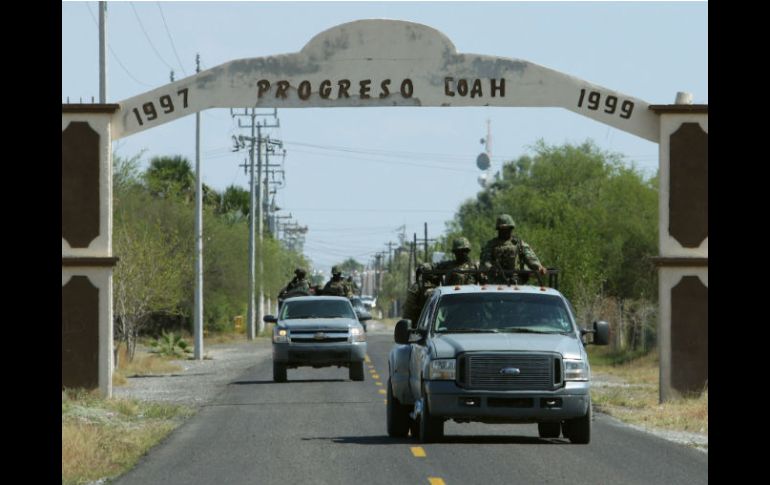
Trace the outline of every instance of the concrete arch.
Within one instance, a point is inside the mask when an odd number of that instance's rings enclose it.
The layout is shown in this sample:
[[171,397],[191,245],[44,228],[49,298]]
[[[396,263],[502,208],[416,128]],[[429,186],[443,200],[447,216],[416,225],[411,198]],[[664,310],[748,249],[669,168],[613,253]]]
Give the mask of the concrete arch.
[[298,53],[234,60],[120,102],[112,124],[112,139],[118,139],[209,108],[233,108],[252,107],[275,108],[424,106],[441,107],[471,106],[560,107],[654,142],[659,140],[659,118],[645,101],[524,60],[458,52],[452,42],[441,32],[422,24],[395,20],[360,20],[336,26],[316,35]]

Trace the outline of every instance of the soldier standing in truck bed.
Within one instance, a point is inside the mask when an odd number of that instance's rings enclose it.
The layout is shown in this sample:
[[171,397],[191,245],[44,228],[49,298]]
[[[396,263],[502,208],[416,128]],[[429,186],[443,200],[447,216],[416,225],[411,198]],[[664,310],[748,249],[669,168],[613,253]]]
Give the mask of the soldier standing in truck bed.
[[351,289],[343,278],[341,270],[337,265],[332,268],[332,277],[326,284],[323,289],[322,295],[343,296],[350,298],[354,296]]
[[407,291],[407,297],[402,312],[402,318],[412,320],[412,327],[416,326],[423,307],[435,288],[440,285],[440,275],[426,275],[424,272],[433,270],[432,265],[428,263],[421,263],[416,270],[415,284],[414,282]]
[[[498,236],[488,241],[482,250],[480,261],[481,270],[486,272],[489,283],[508,283],[512,281],[512,275],[507,275],[502,271],[513,270],[523,270],[525,265],[531,270],[535,270],[544,275],[547,271],[529,245],[517,236],[513,235],[514,222],[511,216],[507,214],[502,214],[497,218],[496,225]],[[520,277],[518,283],[524,283]]]
[[[464,237],[459,237],[453,240],[452,250],[455,257],[454,261],[446,261],[438,264],[436,269],[441,270],[472,270],[477,271],[480,266],[470,261],[470,254],[471,248],[469,240]],[[478,282],[477,274],[473,273],[462,273],[447,271],[445,280],[446,284],[455,285],[474,284]]]

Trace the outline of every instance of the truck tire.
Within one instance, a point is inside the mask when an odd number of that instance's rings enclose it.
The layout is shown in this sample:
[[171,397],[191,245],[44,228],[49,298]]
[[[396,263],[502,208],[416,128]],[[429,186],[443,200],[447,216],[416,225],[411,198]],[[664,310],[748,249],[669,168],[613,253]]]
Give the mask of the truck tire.
[[572,444],[586,444],[590,443],[591,431],[592,410],[590,402],[585,416],[570,420],[565,421],[563,427],[564,436],[569,439]]
[[349,368],[349,378],[354,381],[364,381],[364,367],[363,362],[351,362]]
[[287,370],[285,364],[273,362],[273,378],[274,382],[287,382]]
[[432,416],[428,407],[427,400],[423,398],[423,403],[422,412],[419,418],[419,441],[423,443],[431,443],[440,440],[444,435],[444,423],[443,419]]
[[539,422],[538,425],[538,429],[539,437],[544,438],[558,438],[561,433],[561,424],[558,422]]
[[409,407],[400,403],[393,395],[390,378],[388,379],[387,386],[387,431],[389,436],[394,437],[405,437],[408,435],[410,422],[409,411]]

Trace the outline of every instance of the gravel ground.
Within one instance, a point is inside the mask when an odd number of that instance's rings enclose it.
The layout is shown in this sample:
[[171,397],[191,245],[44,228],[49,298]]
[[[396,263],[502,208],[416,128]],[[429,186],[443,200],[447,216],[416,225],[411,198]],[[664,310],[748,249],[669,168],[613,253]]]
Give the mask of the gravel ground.
[[224,344],[212,344],[204,346],[204,360],[199,361],[190,359],[171,361],[184,369],[179,373],[150,376],[129,377],[127,386],[113,387],[113,396],[118,397],[126,397],[150,401],[161,401],[199,407],[214,399],[226,386],[259,360],[271,354],[271,344],[269,339],[258,339],[252,342],[239,342]]

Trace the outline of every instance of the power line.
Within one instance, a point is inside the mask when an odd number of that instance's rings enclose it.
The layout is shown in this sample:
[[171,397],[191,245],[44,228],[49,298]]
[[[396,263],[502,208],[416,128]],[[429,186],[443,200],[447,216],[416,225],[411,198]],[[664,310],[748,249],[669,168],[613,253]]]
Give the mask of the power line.
[[164,26],[169,38],[172,48],[177,60],[178,61],[183,72],[186,77],[187,75],[185,70],[178,54],[171,34],[166,21],[160,2],[156,2],[162,18]]
[[169,69],[173,70],[173,67],[167,62],[163,58],[151,40],[141,21],[133,3],[134,2],[129,2],[139,24],[146,38],[154,51],[158,57]]
[[[109,42],[107,44],[111,54],[118,64],[126,73],[130,78],[139,84],[149,87],[154,87],[154,85],[143,82],[134,77],[121,61],[120,59],[112,48]],[[98,22],[95,17],[93,13],[89,4],[85,2],[86,7],[87,7],[92,19],[98,28]]]

